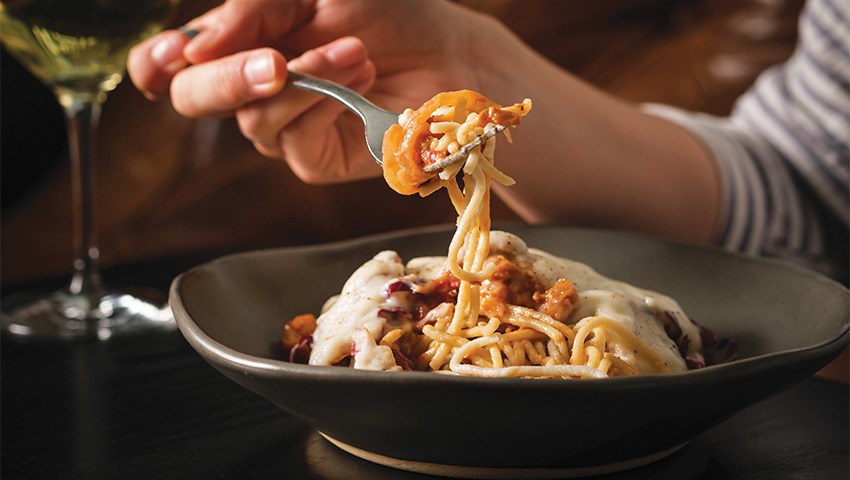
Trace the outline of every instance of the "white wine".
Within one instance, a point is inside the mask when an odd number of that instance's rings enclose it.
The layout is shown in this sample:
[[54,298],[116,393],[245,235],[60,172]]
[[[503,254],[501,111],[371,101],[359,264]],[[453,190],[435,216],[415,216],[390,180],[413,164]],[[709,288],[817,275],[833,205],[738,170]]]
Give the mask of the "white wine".
[[169,20],[180,0],[3,0],[0,4],[0,38],[7,51],[45,83],[58,91],[97,94],[108,92],[115,88],[123,77],[129,50],[137,43],[162,29]]
[[136,43],[157,32],[169,22],[180,0],[0,0],[0,39],[6,50],[53,90],[65,114],[68,129],[75,258],[73,275],[68,286],[44,295],[32,296],[13,305],[0,315],[0,328],[4,333],[23,339],[41,338],[59,340],[82,338],[106,339],[118,334],[129,335],[145,331],[173,329],[176,325],[170,311],[163,302],[105,288],[100,273],[94,216],[94,157],[101,107],[109,92],[117,86],[124,74],[129,51]]

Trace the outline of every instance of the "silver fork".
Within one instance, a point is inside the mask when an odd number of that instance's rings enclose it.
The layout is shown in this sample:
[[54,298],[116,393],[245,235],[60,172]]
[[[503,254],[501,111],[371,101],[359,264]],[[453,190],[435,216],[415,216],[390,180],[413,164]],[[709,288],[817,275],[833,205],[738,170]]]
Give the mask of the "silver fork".
[[[399,114],[378,107],[356,92],[346,87],[324,80],[288,71],[288,84],[293,87],[327,96],[340,102],[359,116],[364,123],[367,147],[377,163],[382,166],[382,145],[385,132],[394,124],[398,123]],[[473,149],[489,138],[503,130],[505,126],[497,125],[462,147],[458,151],[442,160],[423,168],[427,173],[435,172],[465,158]]]

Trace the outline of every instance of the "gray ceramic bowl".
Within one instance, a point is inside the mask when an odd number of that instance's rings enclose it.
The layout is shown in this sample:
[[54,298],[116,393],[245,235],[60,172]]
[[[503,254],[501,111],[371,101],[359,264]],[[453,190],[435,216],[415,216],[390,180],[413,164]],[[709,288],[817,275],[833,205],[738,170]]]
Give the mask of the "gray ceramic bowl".
[[279,360],[275,348],[284,322],[298,314],[318,311],[326,298],[337,293],[352,271],[382,249],[396,249],[404,259],[425,255],[444,255],[453,230],[447,228],[410,231],[321,246],[251,252],[221,258],[180,275],[172,284],[170,301],[180,329],[193,347],[211,364],[235,382],[264,397],[305,422],[345,450],[372,461],[414,471],[479,478],[550,477],[609,472],[640,465],[665,456],[738,411],[779,392],[808,377],[837,356],[848,343],[848,289],[835,282],[795,266],[617,232],[551,227],[508,227],[533,247],[589,264],[603,274],[673,296],[691,316],[720,335],[736,338],[740,344],[740,360],[682,374],[591,380],[465,378],[421,372],[386,373],[293,364]]

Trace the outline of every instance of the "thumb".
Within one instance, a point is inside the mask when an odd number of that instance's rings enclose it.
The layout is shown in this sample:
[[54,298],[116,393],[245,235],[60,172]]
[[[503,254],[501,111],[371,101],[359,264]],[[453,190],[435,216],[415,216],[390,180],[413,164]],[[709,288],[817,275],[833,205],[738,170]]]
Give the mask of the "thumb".
[[189,67],[179,72],[174,78],[171,84],[171,97],[174,108],[184,116],[193,117],[228,115],[248,103],[271,96],[279,92],[284,86],[286,77],[286,60],[280,52],[270,48],[260,49],[239,53],[216,60]]

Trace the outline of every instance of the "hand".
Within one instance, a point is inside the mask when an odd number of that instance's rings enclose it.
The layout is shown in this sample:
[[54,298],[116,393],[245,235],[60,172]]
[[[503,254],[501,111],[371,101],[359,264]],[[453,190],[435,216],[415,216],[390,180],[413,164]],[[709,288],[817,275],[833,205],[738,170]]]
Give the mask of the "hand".
[[502,141],[498,152],[499,167],[518,181],[514,187],[494,189],[510,207],[529,222],[560,222],[633,229],[684,240],[706,241],[712,234],[719,209],[717,172],[712,159],[696,138],[676,125],[648,115],[570,75],[529,48],[496,20],[443,0],[230,0],[187,24],[201,32],[191,40],[177,31],[166,31],[132,50],[128,67],[131,79],[149,98],[170,98],[177,112],[190,117],[235,115],[242,132],[265,155],[286,159],[295,174],[308,183],[329,183],[381,175],[380,170],[367,152],[362,121],[336,102],[314,94],[284,87],[287,69],[341,83],[363,93],[382,108],[398,111],[418,106],[438,92],[466,88],[480,92],[499,104],[509,104],[531,96],[536,106],[516,133],[518,147]]
[[188,117],[235,116],[242,132],[263,155],[286,159],[297,176],[310,183],[326,183],[380,175],[380,170],[366,151],[362,121],[336,102],[310,93],[284,87],[287,69],[337,82],[366,95],[377,105],[399,112],[408,107],[417,107],[437,92],[462,88],[477,88],[482,70],[463,58],[472,51],[481,63],[481,53],[472,47],[479,38],[493,38],[496,24],[462,7],[441,1],[379,0],[352,1],[230,0],[186,25],[201,32],[192,39],[176,30],[164,32],[132,49],[128,65],[131,80],[151,99],[170,98],[175,110]]

